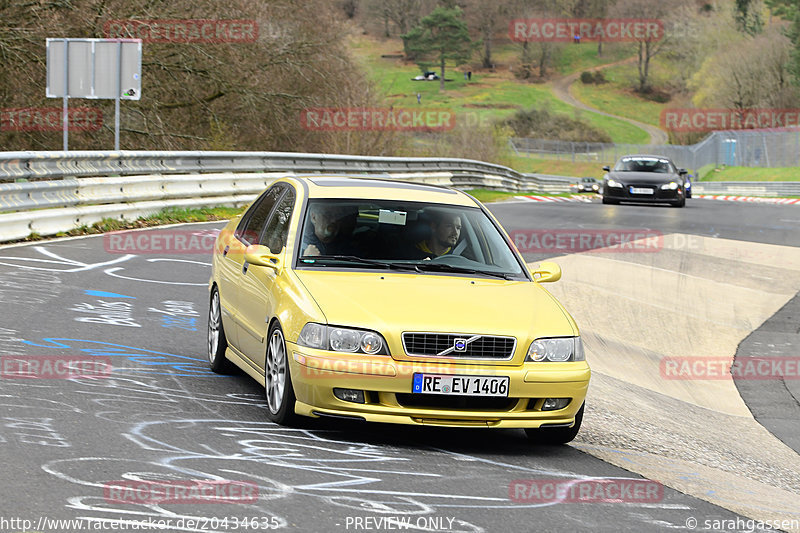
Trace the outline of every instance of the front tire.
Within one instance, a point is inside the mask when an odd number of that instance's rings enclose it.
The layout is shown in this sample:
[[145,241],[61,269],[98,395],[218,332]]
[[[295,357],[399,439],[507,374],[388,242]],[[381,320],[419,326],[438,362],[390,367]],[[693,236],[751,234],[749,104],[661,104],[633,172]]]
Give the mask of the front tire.
[[619,202],[615,200],[612,200],[608,198],[605,196],[603,196],[602,199],[602,203],[608,205],[617,205]]
[[293,388],[285,341],[281,326],[275,321],[269,330],[265,363],[265,387],[269,420],[281,425],[290,425],[296,418],[295,409],[296,399]]
[[549,445],[562,445],[571,441],[575,438],[581,427],[585,404],[584,403],[576,414],[574,426],[567,428],[533,428],[525,429],[526,434],[530,440],[538,444]]
[[211,370],[216,373],[223,374],[230,374],[234,369],[234,365],[226,358],[225,354],[228,346],[221,318],[221,313],[220,298],[218,289],[215,285],[212,290],[209,307],[208,326],[208,357]]
[[682,197],[680,200],[671,204],[673,208],[674,207],[681,208],[685,206],[686,201],[685,197]]

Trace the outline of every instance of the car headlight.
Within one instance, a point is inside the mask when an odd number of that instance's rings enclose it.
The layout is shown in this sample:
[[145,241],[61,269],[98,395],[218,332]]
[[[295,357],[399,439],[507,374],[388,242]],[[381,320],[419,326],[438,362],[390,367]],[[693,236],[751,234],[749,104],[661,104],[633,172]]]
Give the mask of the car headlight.
[[684,186],[687,189],[691,188],[691,182],[686,182]]
[[666,184],[662,184],[660,188],[663,190],[669,189],[671,190],[675,190],[679,187],[678,183],[673,181],[673,182],[668,183]]
[[373,331],[325,325],[314,323],[307,323],[303,328],[298,339],[298,345],[317,349],[351,353],[363,353],[373,355],[388,355],[386,344],[381,335]]
[[619,188],[623,188],[623,184],[613,179],[608,179],[607,183],[609,187]]
[[598,189],[599,188],[597,184],[593,184],[592,187],[593,190],[597,191]]
[[555,362],[561,362],[584,361],[585,357],[584,351],[580,337],[566,337],[562,338],[543,338],[533,341],[530,346],[526,358],[526,362],[540,362],[544,361]]

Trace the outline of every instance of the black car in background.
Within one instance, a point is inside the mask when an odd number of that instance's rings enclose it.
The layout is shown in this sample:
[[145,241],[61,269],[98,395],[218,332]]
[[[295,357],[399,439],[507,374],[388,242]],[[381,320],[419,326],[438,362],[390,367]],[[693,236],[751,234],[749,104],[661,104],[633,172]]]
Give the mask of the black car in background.
[[613,168],[602,167],[607,173],[604,177],[602,203],[607,204],[617,204],[621,202],[667,203],[675,207],[684,207],[686,199],[685,177],[688,173],[685,169],[677,168],[670,159],[661,156],[649,155],[628,155],[620,158]]
[[596,179],[592,177],[583,177],[576,183],[571,184],[570,187],[571,192],[575,192],[579,193],[584,192],[600,192],[600,182]]

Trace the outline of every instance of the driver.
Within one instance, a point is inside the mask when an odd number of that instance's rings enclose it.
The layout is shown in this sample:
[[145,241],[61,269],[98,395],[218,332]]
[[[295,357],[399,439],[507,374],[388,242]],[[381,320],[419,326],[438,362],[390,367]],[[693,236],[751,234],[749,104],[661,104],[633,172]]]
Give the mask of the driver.
[[309,217],[314,233],[307,233],[303,239],[303,256],[336,255],[353,255],[357,249],[353,242],[352,233],[357,212],[345,206],[325,203],[318,203],[309,207]]
[[448,212],[432,212],[430,226],[431,232],[430,237],[417,243],[414,251],[418,259],[430,259],[451,253],[459,240],[462,224],[460,215]]

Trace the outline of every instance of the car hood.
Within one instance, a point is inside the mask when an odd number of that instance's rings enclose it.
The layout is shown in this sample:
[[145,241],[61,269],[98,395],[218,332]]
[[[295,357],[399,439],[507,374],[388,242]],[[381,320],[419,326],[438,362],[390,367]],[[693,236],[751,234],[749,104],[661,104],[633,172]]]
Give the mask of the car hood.
[[608,173],[608,177],[624,184],[630,183],[649,184],[656,184],[667,183],[671,181],[676,181],[680,182],[680,177],[676,174],[670,174],[650,172],[612,172],[614,171]]
[[520,342],[525,337],[577,335],[577,329],[568,314],[546,290],[534,282],[458,277],[450,275],[424,275],[378,272],[297,270],[296,274],[323,312],[329,324],[377,330],[386,336],[397,338],[404,331],[486,334],[515,336]]

